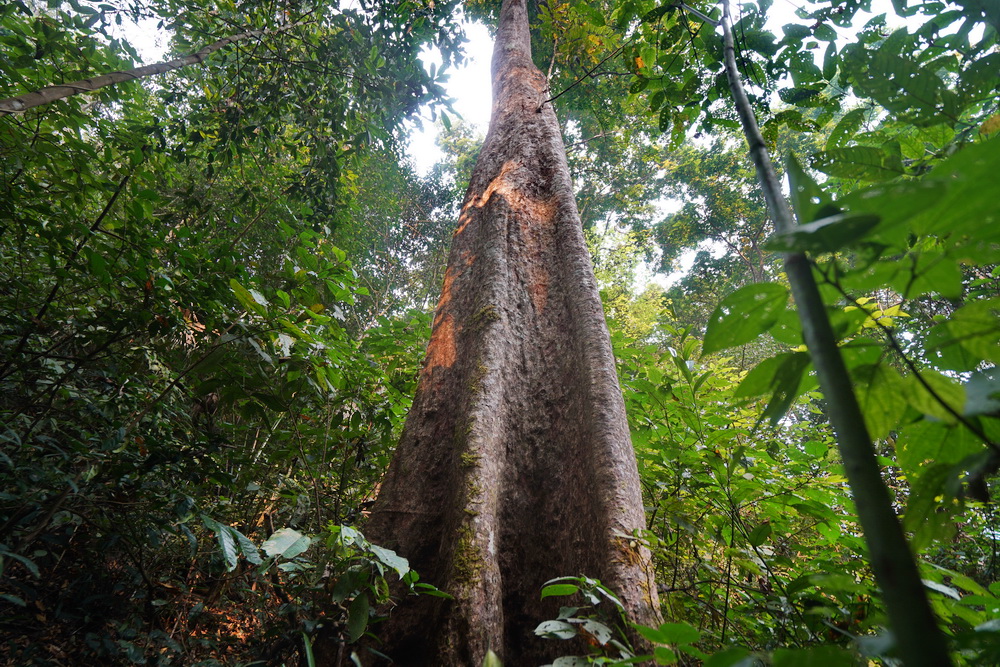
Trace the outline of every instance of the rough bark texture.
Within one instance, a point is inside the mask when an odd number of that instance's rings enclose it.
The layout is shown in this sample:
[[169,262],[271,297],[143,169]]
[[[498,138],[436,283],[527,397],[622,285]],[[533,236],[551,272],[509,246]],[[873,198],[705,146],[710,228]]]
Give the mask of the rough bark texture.
[[558,122],[548,98],[546,79],[532,62],[524,0],[504,1],[493,59],[494,103],[490,130],[473,174],[457,228],[418,391],[396,456],[384,481],[366,532],[372,541],[399,551],[426,580],[455,596],[451,602],[429,597],[404,598],[383,627],[383,650],[401,665],[479,665],[490,648],[509,666],[537,665],[556,655],[582,651],[580,646],[534,637],[534,627],[558,614],[559,600],[539,600],[542,584],[553,577],[583,574],[598,578],[618,592],[634,620],[651,625],[658,621],[658,603],[647,550],[627,537],[643,527],[644,519],[636,465],[602,308],[574,199]]

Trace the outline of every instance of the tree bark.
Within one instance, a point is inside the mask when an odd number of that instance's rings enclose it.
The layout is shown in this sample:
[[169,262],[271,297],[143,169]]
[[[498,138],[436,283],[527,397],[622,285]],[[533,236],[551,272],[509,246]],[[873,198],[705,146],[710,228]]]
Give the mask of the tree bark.
[[537,665],[557,655],[585,652],[580,645],[537,638],[533,631],[539,622],[555,618],[561,601],[540,599],[540,589],[549,578],[581,574],[598,578],[618,593],[632,621],[654,625],[660,620],[648,549],[630,537],[645,526],[635,460],[603,311],[577,211],[558,122],[550,103],[546,77],[532,64],[525,0],[504,0],[493,58],[494,101],[490,129],[473,174],[457,227],[418,390],[396,455],[384,480],[366,532],[369,538],[406,556],[421,578],[454,596],[454,600],[408,596],[390,612],[377,647],[401,665],[480,665],[488,649],[496,652],[507,665]]

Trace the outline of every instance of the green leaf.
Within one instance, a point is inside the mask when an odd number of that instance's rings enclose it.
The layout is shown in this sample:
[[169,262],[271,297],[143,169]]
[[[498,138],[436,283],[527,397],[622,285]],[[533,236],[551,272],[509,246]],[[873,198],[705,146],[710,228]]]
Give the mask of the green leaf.
[[400,577],[405,576],[410,569],[407,559],[397,555],[395,551],[374,545],[368,547],[381,563],[395,570]]
[[816,152],[811,157],[810,166],[826,174],[842,178],[872,181],[882,181],[898,177],[906,173],[899,154],[892,151],[866,146],[852,146]]
[[549,620],[539,624],[534,631],[536,635],[546,637],[561,639],[571,639],[577,635],[577,631],[575,626],[565,621],[559,620]]
[[963,387],[954,380],[940,373],[926,369],[921,369],[919,376],[907,376],[906,381],[903,386],[906,397],[912,407],[921,413],[935,418],[947,423],[954,423],[956,419],[955,414],[960,414],[965,403],[965,397]]
[[259,401],[266,407],[277,412],[284,412],[288,410],[288,406],[283,403],[279,398],[273,395],[260,392],[253,392],[251,395]]
[[797,105],[801,105],[805,102],[811,100],[820,94],[820,90],[811,88],[793,87],[795,88],[782,89],[778,91],[780,99],[787,104]]
[[551,667],[587,667],[593,663],[585,656],[560,656],[551,663]]
[[744,47],[752,50],[766,57],[774,56],[778,50],[774,35],[768,32],[759,30],[747,30],[742,33],[741,37]]
[[786,156],[786,170],[789,179],[790,197],[793,209],[800,224],[810,223],[818,218],[840,212],[833,204],[816,182],[801,166],[794,154],[790,152]]
[[658,128],[660,132],[666,132],[671,128],[672,114],[672,109],[670,105],[665,105],[659,110],[658,123]]
[[948,494],[946,490],[951,479],[956,476],[950,464],[938,463],[927,467],[912,483],[903,520],[904,528],[913,533],[911,544],[915,550],[923,549],[936,540],[950,540],[957,530],[951,517],[960,509],[959,503],[955,502],[953,494]]
[[837,33],[833,28],[826,24],[819,24],[813,29],[813,33],[816,38],[824,41],[831,42],[837,40]]
[[270,557],[281,557],[287,559],[291,559],[307,550],[311,544],[311,538],[291,528],[282,528],[275,532],[262,544],[261,549]]
[[843,648],[835,646],[818,646],[805,649],[777,649],[773,655],[773,667],[853,667],[857,664],[853,653]]
[[259,566],[263,561],[257,548],[245,535],[235,529],[231,529],[240,547],[241,551],[248,562]]
[[961,596],[956,589],[934,581],[925,579],[923,582],[926,587],[937,592],[955,600],[961,600]]
[[253,294],[245,288],[235,279],[230,279],[230,286],[238,301],[248,310],[262,316],[266,315],[266,310],[261,303],[259,303]]
[[641,23],[647,23],[658,20],[660,18],[668,12],[676,9],[678,4],[672,3],[662,5],[647,12],[641,19]]
[[964,386],[966,400],[963,410],[965,416],[989,415],[1000,416],[1000,369],[993,367],[972,374]]
[[572,584],[553,584],[544,587],[541,592],[541,599],[552,596],[565,596],[574,594],[579,591],[579,587]]
[[763,368],[761,374],[772,373],[768,379],[771,389],[771,395],[765,408],[759,419],[769,419],[772,425],[776,425],[784,416],[794,400],[809,388],[816,386],[816,381],[805,373],[811,362],[810,354],[803,352],[798,352],[785,355],[778,355],[779,362],[775,365]]
[[737,647],[728,649],[714,654],[703,663],[703,667],[754,667],[758,664],[747,649]]
[[914,299],[925,294],[936,294],[947,298],[958,299],[962,296],[962,269],[959,262],[948,254],[939,250],[933,250],[920,253],[909,259],[915,259],[915,266],[908,267],[909,270],[898,272],[890,285],[906,298]]
[[663,623],[657,628],[637,624],[634,626],[637,632],[649,641],[655,644],[689,645],[699,641],[701,636],[699,631],[687,623]]
[[836,75],[838,67],[838,51],[835,39],[829,43],[825,52],[822,67],[822,73],[824,78],[828,81],[833,80]]
[[810,36],[811,32],[808,27],[798,24],[786,24],[781,28],[785,35],[784,42],[795,41],[799,41]]
[[788,289],[779,283],[760,283],[742,287],[725,298],[711,315],[703,342],[703,356],[725,349],[747,343],[770,328],[785,309],[788,301]]
[[696,643],[700,640],[701,636],[699,631],[687,623],[665,623],[659,626],[659,634],[667,638],[668,643],[679,645],[684,645]]
[[993,298],[967,304],[953,313],[948,322],[948,330],[961,345],[965,349],[979,359],[988,360],[995,364],[1000,363],[1000,298]]
[[660,646],[654,648],[654,656],[658,665],[672,665],[677,663],[677,657],[675,652],[669,648]]
[[827,140],[826,147],[827,151],[844,146],[857,132],[862,126],[869,110],[864,108],[856,108],[846,113],[837,124],[831,132]]
[[895,369],[885,363],[866,365],[851,369],[851,376],[856,388],[856,393],[870,437],[874,439],[884,439],[892,430],[896,429],[908,404],[904,394],[905,384]]
[[217,538],[222,555],[227,566],[227,571],[234,571],[238,564],[238,557],[234,535],[235,531],[226,525],[216,521],[205,515],[202,515],[203,522],[206,527],[216,533]]
[[347,629],[348,633],[348,643],[355,643],[362,637],[368,625],[370,614],[370,604],[367,595],[363,593],[355,597],[349,606],[348,611]]
[[786,252],[808,252],[816,254],[835,252],[860,241],[879,224],[880,219],[877,215],[867,214],[841,213],[795,227],[792,231],[774,235],[767,240],[766,247],[771,250]]
[[444,591],[441,590],[430,584],[420,582],[413,585],[414,590],[419,594],[446,599],[454,599],[453,596]]
[[748,541],[752,546],[757,547],[762,545],[772,533],[772,528],[770,523],[764,523],[754,528],[748,536]]
[[587,632],[603,646],[607,644],[611,639],[613,634],[610,628],[604,624],[592,619],[586,619],[582,625],[583,630]]
[[641,76],[637,76],[635,81],[633,81],[629,88],[629,94],[636,94],[640,92],[645,89],[649,85],[650,81],[648,78]]
[[915,217],[929,210],[935,209],[948,190],[946,182],[922,180],[880,185],[853,192],[839,199],[837,204],[846,211],[857,213],[867,213],[879,216],[882,221],[874,235],[877,239],[888,231],[896,231],[902,242],[912,232],[912,222]]

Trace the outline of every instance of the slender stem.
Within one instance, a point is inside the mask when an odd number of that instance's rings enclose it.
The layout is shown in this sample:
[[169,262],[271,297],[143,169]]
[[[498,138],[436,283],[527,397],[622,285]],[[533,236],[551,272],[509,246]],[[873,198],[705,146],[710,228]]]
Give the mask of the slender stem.
[[[945,641],[932,611],[914,559],[882,479],[875,451],[854,392],[808,260],[803,253],[786,253],[784,265],[800,317],[804,337],[828,404],[829,419],[836,433],[839,448],[869,553],[869,560],[884,599],[899,654],[908,667],[945,667],[952,664]],[[794,229],[793,219],[738,73],[728,0],[723,0],[723,26],[725,66],[731,89],[761,186],[778,234]]]
[[244,40],[284,32],[307,22],[301,21],[284,25],[274,29],[250,31],[224,38],[206,46],[198,51],[180,58],[122,71],[116,71],[86,79],[50,86],[18,96],[0,100],[0,116],[8,114],[20,113],[32,108],[82,93],[91,93],[107,86],[165,73],[186,66],[203,62],[210,54],[231,44]]
[[26,328],[6,363],[0,369],[0,380],[8,375],[8,371],[13,372],[16,363],[28,340],[41,323],[42,319],[53,302],[61,287],[63,280],[86,244],[98,229],[112,209],[138,165],[135,165],[132,170],[123,177],[101,212],[90,227],[87,234],[83,235],[64,264],[64,271],[58,275],[45,300],[32,320],[33,325]]

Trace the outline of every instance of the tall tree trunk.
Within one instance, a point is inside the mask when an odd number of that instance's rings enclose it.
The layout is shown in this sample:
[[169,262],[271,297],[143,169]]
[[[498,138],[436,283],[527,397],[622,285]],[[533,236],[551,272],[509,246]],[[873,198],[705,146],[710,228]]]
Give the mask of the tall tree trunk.
[[558,576],[583,574],[598,578],[618,592],[632,620],[653,625],[660,619],[648,551],[629,537],[645,525],[635,460],[604,316],[573,193],[558,122],[550,103],[546,79],[532,62],[525,0],[504,0],[493,58],[494,101],[490,130],[472,176],[456,232],[419,387],[399,449],[383,483],[366,532],[373,541],[399,551],[426,580],[453,595],[455,600],[408,596],[390,613],[379,648],[403,665],[479,665],[490,648],[508,665],[534,665],[575,647],[533,636],[538,622],[556,617],[559,602],[539,597],[543,582]]

